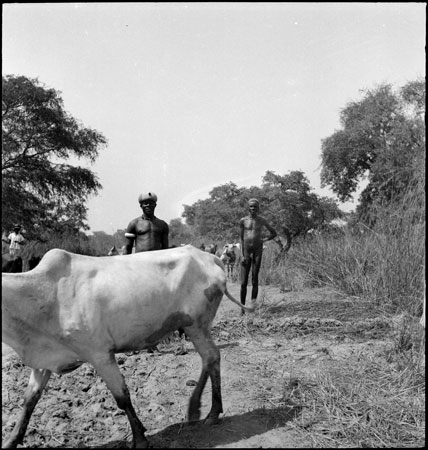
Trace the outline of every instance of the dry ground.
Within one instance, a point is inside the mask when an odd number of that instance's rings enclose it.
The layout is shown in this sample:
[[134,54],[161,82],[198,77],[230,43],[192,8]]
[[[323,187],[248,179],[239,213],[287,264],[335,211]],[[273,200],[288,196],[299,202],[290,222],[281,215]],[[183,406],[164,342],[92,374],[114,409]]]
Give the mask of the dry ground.
[[[189,397],[193,389],[193,381],[198,379],[201,365],[199,356],[190,342],[185,343],[189,353],[182,355],[173,354],[179,345],[178,338],[159,345],[160,352],[152,354],[144,352],[134,355],[117,354],[117,358],[129,388],[136,411],[146,428],[151,445],[156,448],[174,447],[197,448],[301,448],[313,446],[310,433],[305,432],[303,406],[291,400],[294,388],[313,383],[315,374],[327,367],[343,367],[358,363],[361,357],[381,357],[391,345],[389,320],[384,312],[367,303],[338,295],[327,289],[314,289],[297,292],[282,292],[278,289],[267,286],[260,289],[259,300],[260,308],[255,314],[242,316],[238,307],[224,297],[214,323],[213,333],[222,355],[221,369],[224,412],[218,425],[208,426],[201,423],[190,426],[184,422]],[[23,447],[64,448],[116,448],[130,446],[131,434],[126,416],[118,410],[110,393],[91,367],[86,365],[64,376],[53,375],[32,417],[24,442]],[[3,345],[2,370],[2,438],[9,435],[21,406],[23,394],[30,370],[23,366],[14,352]],[[205,417],[210,407],[210,389],[209,382],[203,396],[202,411]],[[233,283],[228,287],[235,297],[239,297],[239,287]]]

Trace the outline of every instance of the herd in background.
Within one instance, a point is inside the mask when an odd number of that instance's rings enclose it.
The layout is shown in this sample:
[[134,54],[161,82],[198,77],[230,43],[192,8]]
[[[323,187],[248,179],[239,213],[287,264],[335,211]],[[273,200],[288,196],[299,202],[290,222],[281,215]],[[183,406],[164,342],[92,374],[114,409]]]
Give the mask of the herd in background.
[[[224,265],[227,277],[234,280],[237,277],[242,257],[241,247],[240,243],[227,243],[222,247],[218,248],[218,245],[213,243],[208,245],[201,244],[200,249],[209,253],[214,254],[220,258]],[[25,260],[20,256],[15,256],[6,251],[5,247],[2,248],[2,273],[17,273],[31,270],[36,267],[41,260],[41,256],[31,255]],[[123,247],[118,249],[115,245],[108,251],[108,256],[123,255]],[[424,294],[423,309],[423,313],[420,319],[420,323],[425,329],[426,298]],[[174,244],[171,248],[177,247]],[[181,244],[181,246],[185,246],[187,244]]]
[[[234,277],[241,260],[241,247],[240,243],[227,243],[222,247],[218,248],[218,244],[201,245],[200,249],[209,253],[214,254],[220,258],[224,265],[228,277]],[[2,273],[17,273],[31,270],[37,266],[42,257],[34,255],[24,258],[21,256],[12,255],[5,249],[2,250]],[[108,252],[107,256],[123,255],[123,247],[117,248],[115,244]],[[174,245],[170,247],[172,248],[178,247]],[[188,244],[183,244],[180,246],[184,246]]]
[[[218,248],[218,245],[214,243],[206,245],[204,244],[199,245],[200,250],[213,254],[220,258],[223,263],[225,267],[226,273],[229,278],[233,278],[236,274],[240,263],[242,258],[241,247],[241,243],[227,243],[222,247]],[[110,256],[115,256],[124,254],[123,251],[123,246],[118,249],[115,244],[109,251],[107,255]],[[178,246],[173,245],[169,248],[174,248]],[[182,247],[189,244],[181,244]]]
[[2,273],[17,273],[29,270],[31,270],[37,266],[41,259],[42,258],[38,256],[32,255],[25,261],[21,256],[13,256],[8,253],[4,253],[2,256]]

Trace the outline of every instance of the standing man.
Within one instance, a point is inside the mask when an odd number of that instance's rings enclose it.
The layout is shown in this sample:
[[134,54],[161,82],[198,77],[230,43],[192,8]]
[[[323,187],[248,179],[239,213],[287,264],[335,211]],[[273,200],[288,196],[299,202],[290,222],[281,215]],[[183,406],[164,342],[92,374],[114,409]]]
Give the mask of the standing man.
[[143,213],[142,215],[133,220],[129,223],[125,233],[126,243],[124,247],[124,254],[131,254],[135,243],[135,253],[140,252],[167,249],[169,246],[169,228],[166,222],[158,218],[153,214],[157,205],[157,195],[151,191],[146,194],[140,194],[138,200]]
[[21,233],[21,227],[18,223],[14,227],[14,232],[10,233],[7,239],[3,239],[3,241],[10,244],[9,247],[9,254],[12,256],[16,257],[21,256],[21,253],[22,247],[25,243],[25,239],[23,235]]
[[[123,255],[131,254],[135,243],[135,253],[165,249],[169,249],[169,228],[166,222],[154,216],[154,212],[157,205],[157,195],[152,192],[139,194],[138,201],[143,212],[142,216],[136,218],[129,223],[125,233],[126,243],[123,248]],[[146,350],[150,353],[154,353],[155,349],[157,352],[158,350],[156,345]],[[138,350],[132,353],[139,354]]]
[[[241,282],[240,299],[242,304],[245,305],[249,275],[252,266],[252,289],[251,302],[255,302],[258,294],[258,277],[262,259],[263,245],[266,242],[276,237],[277,233],[273,227],[268,223],[266,219],[258,215],[259,211],[259,201],[253,197],[248,202],[249,215],[240,219],[240,233],[242,257],[241,266]],[[270,233],[268,237],[262,238],[262,232],[264,226]],[[241,313],[245,313],[242,309]]]

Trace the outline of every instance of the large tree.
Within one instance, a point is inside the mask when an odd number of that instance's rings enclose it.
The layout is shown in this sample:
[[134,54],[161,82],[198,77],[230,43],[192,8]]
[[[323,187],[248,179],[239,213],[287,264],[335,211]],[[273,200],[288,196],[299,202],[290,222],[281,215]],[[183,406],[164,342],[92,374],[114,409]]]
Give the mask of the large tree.
[[253,186],[249,188],[238,188],[236,184],[232,182],[213,188],[210,192],[210,198],[198,201],[191,206],[185,205],[183,215],[188,225],[192,226],[198,235],[218,242],[239,240],[239,219],[249,213],[247,202],[252,197],[258,198],[261,204],[261,214],[272,224],[279,234],[286,238],[289,245],[293,236],[303,235],[311,228],[318,228],[336,218],[341,217],[342,213],[334,200],[320,197],[313,193],[307,179],[301,171],[293,171],[285,175],[278,175],[268,170],[263,178],[261,187]]
[[328,223],[335,218],[341,217],[343,213],[339,209],[335,200],[324,197],[320,197],[313,192],[308,180],[302,171],[292,171],[284,175],[278,175],[271,171],[267,171],[264,177],[261,191],[266,205],[264,214],[279,231],[289,239],[293,236],[305,235],[308,230],[313,229],[317,229]]
[[238,188],[235,183],[231,182],[215,187],[209,193],[210,197],[208,199],[200,200],[190,206],[185,204],[182,216],[186,219],[186,223],[191,226],[199,236],[216,242],[229,241],[236,241],[239,237],[239,228],[238,224],[241,216],[244,202],[242,195],[245,190],[244,188]]
[[85,159],[93,163],[98,155],[99,147],[107,143],[105,137],[95,130],[84,127],[64,110],[63,101],[58,91],[42,86],[37,79],[31,79],[24,76],[7,75],[2,80],[2,229],[9,230],[15,221],[23,225],[28,237],[40,237],[47,232],[58,231],[77,232],[80,228],[87,229],[85,201],[102,187],[96,176],[90,169],[70,164],[70,159]]
[[360,203],[357,209],[358,214],[361,219],[368,221],[373,219],[371,212],[377,207],[399,200],[410,186],[419,167],[424,167],[425,145],[425,126],[424,122],[425,104],[425,83],[421,81],[412,81],[394,93],[391,85],[383,84],[372,90],[366,90],[361,100],[348,103],[340,115],[341,128],[322,141],[322,167],[321,178],[322,186],[330,186],[341,201],[349,200],[361,181],[366,178],[368,182],[360,197]]
[[193,231],[191,227],[187,224],[182,222],[180,218],[176,218],[171,220],[169,224],[169,242],[170,246],[173,245],[177,246],[180,245],[192,243],[195,237],[192,231]]

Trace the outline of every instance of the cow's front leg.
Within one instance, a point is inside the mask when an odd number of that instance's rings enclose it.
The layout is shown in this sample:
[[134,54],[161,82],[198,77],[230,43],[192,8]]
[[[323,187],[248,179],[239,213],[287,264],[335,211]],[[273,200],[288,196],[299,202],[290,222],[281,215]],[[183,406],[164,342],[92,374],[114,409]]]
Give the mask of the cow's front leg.
[[14,448],[22,442],[24,436],[33,411],[51,375],[51,370],[33,369],[30,375],[29,382],[24,397],[23,409],[10,437],[2,446],[2,448]]
[[130,395],[123,376],[120,371],[113,354],[104,355],[91,359],[92,364],[104,381],[116,400],[118,407],[126,413],[130,424],[133,436],[133,448],[149,448],[149,443],[144,434],[146,430],[141,422],[138,418],[132,405]]

